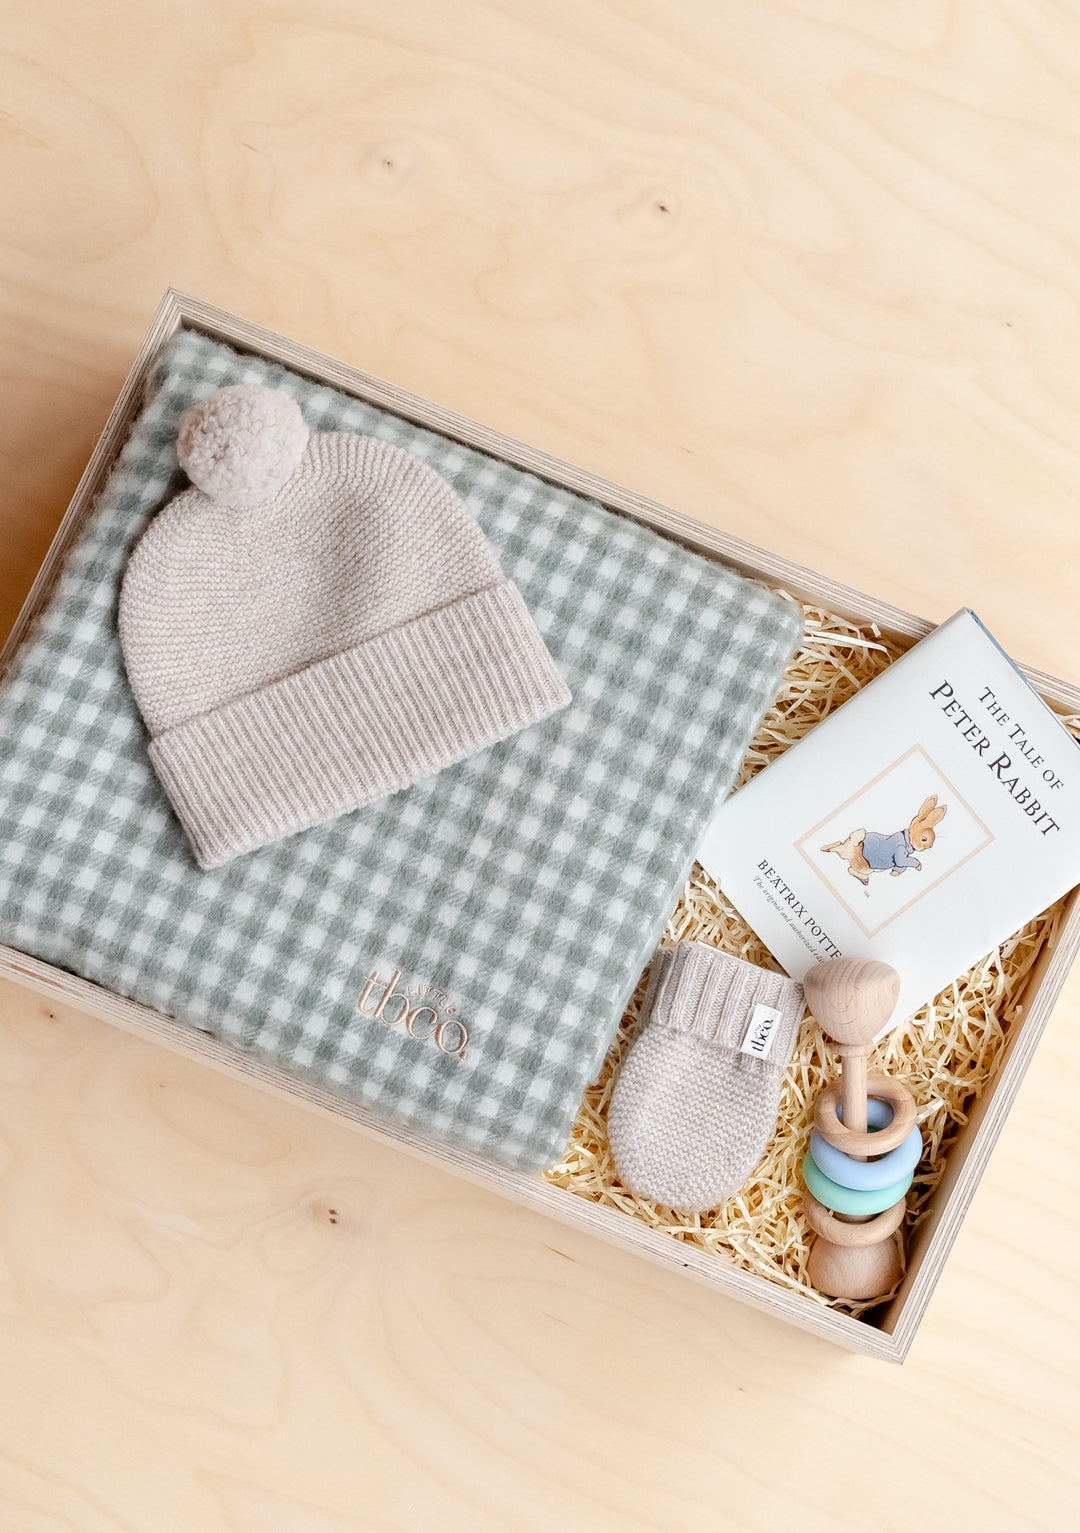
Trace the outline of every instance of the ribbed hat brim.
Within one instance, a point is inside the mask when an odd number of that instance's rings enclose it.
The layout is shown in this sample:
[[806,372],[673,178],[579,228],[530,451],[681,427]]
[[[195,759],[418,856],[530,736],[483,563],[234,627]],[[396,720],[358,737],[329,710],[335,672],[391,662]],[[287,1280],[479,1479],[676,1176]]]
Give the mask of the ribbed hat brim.
[[505,581],[363,643],[158,735],[150,743],[150,756],[203,869],[217,867],[244,853],[380,800],[549,716],[569,702],[571,697],[514,583]]

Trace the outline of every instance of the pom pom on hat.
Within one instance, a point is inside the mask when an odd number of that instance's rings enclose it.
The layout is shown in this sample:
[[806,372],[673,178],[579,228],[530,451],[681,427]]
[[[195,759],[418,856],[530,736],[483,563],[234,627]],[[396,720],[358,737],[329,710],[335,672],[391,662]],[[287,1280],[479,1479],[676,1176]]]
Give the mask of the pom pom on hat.
[[241,384],[221,388],[186,411],[180,422],[177,444],[178,460],[192,482],[211,498],[239,508],[247,508],[276,495],[298,466],[310,433],[296,401],[284,391],[259,385]]

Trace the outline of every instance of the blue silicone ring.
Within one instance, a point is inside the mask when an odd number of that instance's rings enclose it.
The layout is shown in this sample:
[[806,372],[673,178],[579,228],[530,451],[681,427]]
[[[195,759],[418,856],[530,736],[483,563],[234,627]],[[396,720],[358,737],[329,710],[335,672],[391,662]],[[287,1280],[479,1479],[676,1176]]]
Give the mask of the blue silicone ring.
[[[810,1151],[819,1170],[834,1183],[851,1190],[870,1191],[881,1189],[913,1172],[921,1157],[923,1145],[917,1125],[900,1145],[874,1161],[859,1161],[830,1145],[816,1129],[812,1133]],[[888,1104],[873,1098],[867,1098],[868,1127],[873,1130],[885,1127],[892,1121],[892,1111]]]
[[903,1198],[911,1184],[912,1178],[910,1174],[884,1188],[873,1190],[852,1190],[833,1181],[820,1170],[811,1153],[807,1150],[802,1167],[803,1180],[808,1189],[818,1201],[835,1213],[856,1216],[867,1216],[885,1211]]

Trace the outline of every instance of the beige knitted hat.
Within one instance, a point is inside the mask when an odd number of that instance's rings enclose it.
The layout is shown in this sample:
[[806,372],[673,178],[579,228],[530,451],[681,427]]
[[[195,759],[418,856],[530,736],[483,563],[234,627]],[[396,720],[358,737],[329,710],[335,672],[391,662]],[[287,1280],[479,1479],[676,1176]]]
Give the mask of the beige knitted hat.
[[395,445],[347,433],[309,434],[295,400],[281,391],[253,384],[221,389],[186,412],[178,438],[178,456],[193,484],[157,515],[130,557],[121,592],[118,628],[131,687],[151,735],[150,757],[204,869],[395,793],[553,713],[571,699],[515,585],[505,577],[483,533],[449,485],[433,470]]

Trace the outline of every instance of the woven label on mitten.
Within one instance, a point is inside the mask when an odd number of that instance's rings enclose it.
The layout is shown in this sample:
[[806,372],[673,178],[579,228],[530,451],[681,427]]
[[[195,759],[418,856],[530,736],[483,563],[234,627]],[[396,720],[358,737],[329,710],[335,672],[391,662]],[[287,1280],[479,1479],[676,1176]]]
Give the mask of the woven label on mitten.
[[777,1008],[759,1004],[755,1005],[740,1048],[740,1052],[761,1059],[767,1059],[778,1032],[783,1013]]

